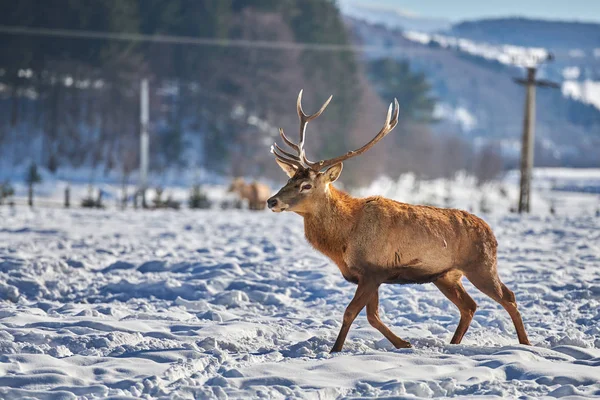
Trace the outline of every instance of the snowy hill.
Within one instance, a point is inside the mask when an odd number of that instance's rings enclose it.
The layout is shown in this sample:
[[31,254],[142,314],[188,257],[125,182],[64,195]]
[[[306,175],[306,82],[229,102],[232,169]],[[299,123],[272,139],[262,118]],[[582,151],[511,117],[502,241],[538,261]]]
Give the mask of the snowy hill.
[[554,21],[520,18],[496,18],[461,22],[452,26],[447,32],[451,35],[465,38],[481,42],[496,44],[504,44],[508,43],[519,46],[530,47],[543,47],[558,50],[581,50],[586,51],[588,56],[594,56],[594,50],[600,47],[600,24],[594,23],[586,23],[571,21]]
[[[488,60],[495,61],[508,66],[519,66],[524,67],[535,66],[552,58],[556,57],[552,47],[547,48],[541,47],[527,47],[510,44],[495,44],[484,42],[479,42],[461,37],[438,34],[429,34],[413,31],[405,31],[404,36],[409,40],[429,46],[438,46],[442,48],[455,50]],[[586,53],[579,49],[560,53],[556,62],[543,66],[542,73],[562,83],[562,93],[566,96],[591,105],[600,110],[600,47]]]
[[[474,144],[494,143],[501,147],[505,158],[516,161],[520,150],[519,143],[522,130],[524,91],[522,87],[513,83],[513,78],[524,76],[523,67],[531,64],[532,60],[546,58],[552,49],[541,47],[524,47],[509,43],[497,44],[477,41],[445,34],[410,31],[400,31],[369,23],[356,18],[347,18],[347,23],[357,43],[381,47],[381,51],[369,51],[365,56],[369,59],[391,56],[387,48],[399,48],[392,54],[395,58],[408,60],[412,68],[425,73],[438,100],[437,115],[444,121],[437,126],[439,133],[460,132]],[[538,142],[536,158],[538,165],[598,166],[600,161],[595,150],[600,146],[600,108],[595,77],[600,64],[600,58],[578,57],[565,51],[556,53],[554,62],[546,64],[539,70],[537,77],[554,80],[562,85],[562,90],[538,89],[538,108],[536,136]]]
[[423,17],[404,12],[398,9],[381,6],[362,4],[358,4],[350,0],[340,2],[340,8],[342,12],[346,16],[364,20],[371,23],[381,24],[392,29],[396,29],[415,30],[425,32],[435,32],[451,28],[451,24],[449,20]]
[[529,48],[543,48],[556,54],[556,61],[548,66],[547,74],[554,79],[563,82],[562,92],[566,95],[592,105],[600,110],[600,24],[563,21],[549,21],[518,18],[495,19],[463,22],[455,25],[446,32],[450,35],[481,43],[486,43],[492,45],[503,45],[507,44]]

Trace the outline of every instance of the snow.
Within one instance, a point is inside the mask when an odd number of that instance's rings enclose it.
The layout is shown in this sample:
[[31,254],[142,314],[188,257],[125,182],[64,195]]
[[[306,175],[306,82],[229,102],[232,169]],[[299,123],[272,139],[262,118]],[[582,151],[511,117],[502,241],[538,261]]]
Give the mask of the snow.
[[[463,38],[439,34],[407,30],[402,35],[410,41],[424,45],[434,44],[445,49],[452,49],[489,60],[496,61],[502,64],[524,67],[536,66],[548,60],[550,53],[546,48],[516,46],[508,44],[496,45]],[[590,79],[584,79],[582,71],[584,68],[579,59],[585,57],[586,53],[580,49],[573,49],[568,52],[569,63],[578,64],[561,66],[559,72],[564,79],[562,83],[562,92],[564,96],[592,105],[600,110],[600,82]],[[593,49],[596,58],[600,53],[599,49]]]
[[[318,398],[392,396],[423,397],[485,396],[508,397],[531,396],[600,396],[600,218],[595,213],[598,196],[571,192],[555,216],[544,211],[527,217],[506,213],[506,200],[493,185],[486,187],[491,212],[481,214],[491,225],[499,239],[499,276],[515,292],[533,347],[519,346],[511,321],[503,309],[466,282],[466,288],[480,306],[462,345],[448,345],[459,318],[458,310],[432,285],[386,285],[380,291],[382,319],[396,334],[414,344],[412,349],[395,350],[367,321],[363,313],[355,320],[342,354],[329,354],[355,286],[343,280],[336,267],[306,243],[299,215],[239,210],[135,211],[0,207],[0,398],[189,398]],[[363,191],[422,201],[452,185],[456,205],[468,204],[479,195],[469,177],[422,183],[418,194],[410,194],[414,179],[408,175],[396,181],[382,178]],[[599,170],[579,172],[541,170],[536,176],[541,184],[553,179],[594,182]],[[538,191],[534,200],[547,205],[546,192]],[[510,174],[505,183],[509,196],[515,195]]]
[[527,67],[536,65],[546,60],[550,54],[545,48],[515,46],[510,44],[496,45],[482,42],[478,42],[468,39],[438,34],[431,34],[415,31],[404,31],[403,36],[407,39],[420,44],[425,45],[433,43],[443,48],[454,49],[476,56],[479,56],[489,60],[493,60],[508,65],[517,65]]
[[434,110],[434,118],[443,119],[459,125],[463,132],[469,132],[476,128],[478,124],[477,118],[466,108],[462,106],[453,107],[446,103],[437,103]]
[[[416,181],[412,174],[406,174],[395,180],[385,177],[381,177],[375,180],[369,186],[354,192],[359,196],[380,195],[404,202],[462,209],[479,214],[505,215],[518,204],[520,171],[513,170],[506,173],[502,180],[479,185],[474,177],[461,173],[457,174],[453,179],[441,179]],[[532,213],[541,216],[547,216],[553,207],[557,214],[570,215],[576,208],[578,213],[591,214],[600,209],[600,169],[539,168],[535,168],[534,172],[532,196]]]
[[565,80],[562,84],[562,92],[564,96],[570,97],[576,100],[579,100],[587,104],[591,104],[600,110],[600,82],[591,80],[578,81],[574,80]]
[[563,74],[564,79],[569,80],[574,80],[578,79],[581,75],[581,70],[580,68],[575,66],[570,66],[572,67],[567,67],[563,69],[562,76]]

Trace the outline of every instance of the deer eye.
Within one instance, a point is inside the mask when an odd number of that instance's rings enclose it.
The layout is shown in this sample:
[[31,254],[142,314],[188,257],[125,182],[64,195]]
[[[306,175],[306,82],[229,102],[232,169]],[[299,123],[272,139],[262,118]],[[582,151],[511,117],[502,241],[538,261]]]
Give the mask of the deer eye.
[[301,187],[301,191],[304,191],[309,190],[313,187],[312,186],[311,184],[303,184]]

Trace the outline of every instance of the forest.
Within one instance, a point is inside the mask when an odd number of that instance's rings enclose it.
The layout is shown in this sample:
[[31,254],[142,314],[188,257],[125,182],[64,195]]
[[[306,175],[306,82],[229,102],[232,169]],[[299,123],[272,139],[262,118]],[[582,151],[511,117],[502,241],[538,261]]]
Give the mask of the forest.
[[[79,38],[44,35],[0,34],[3,51],[0,57],[0,167],[33,161],[52,172],[62,168],[90,168],[127,175],[137,170],[139,155],[139,92],[141,78],[151,80],[151,169],[157,173],[174,168],[200,167],[228,176],[275,177],[280,175],[267,149],[278,136],[279,126],[292,133],[298,129],[295,101],[299,90],[304,88],[304,108],[312,112],[332,93],[334,98],[324,115],[308,127],[307,152],[312,159],[337,155],[364,144],[381,128],[389,102],[396,96],[400,103],[400,124],[384,144],[347,166],[346,184],[363,184],[383,173],[394,176],[410,170],[423,177],[451,176],[458,170],[484,171],[481,180],[492,179],[503,166],[494,150],[486,147],[477,152],[452,132],[441,136],[433,133],[435,98],[424,74],[412,71],[409,63],[386,58],[368,60],[350,49],[351,38],[334,0],[198,0],[98,0],[83,2],[75,0],[22,0],[17,3],[1,0],[0,5],[0,25],[48,29],[227,40],[248,45],[195,45],[190,43]],[[251,46],[256,42],[284,43],[276,48]],[[338,51],[310,47],[310,44],[338,45]],[[492,158],[493,169],[478,167],[482,160]]]

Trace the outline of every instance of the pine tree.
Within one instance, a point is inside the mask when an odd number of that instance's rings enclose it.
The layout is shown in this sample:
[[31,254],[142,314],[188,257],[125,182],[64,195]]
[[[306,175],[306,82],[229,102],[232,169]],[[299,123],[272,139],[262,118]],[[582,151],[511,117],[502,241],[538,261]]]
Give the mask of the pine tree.
[[434,121],[433,113],[435,105],[435,100],[431,94],[431,87],[427,81],[424,73],[416,73],[411,71],[409,63],[405,61],[400,61],[389,58],[383,58],[370,63],[368,70],[369,76],[380,96],[387,101],[393,98],[397,98],[402,112],[402,118],[407,118],[413,121],[425,122],[429,123]]
[[211,203],[206,194],[202,190],[199,184],[195,184],[192,189],[188,200],[188,204],[189,208],[194,209],[207,209],[211,207]]
[[42,178],[38,172],[37,165],[33,162],[28,169],[25,180],[28,185],[28,203],[30,207],[33,207],[33,196],[34,192],[33,191],[34,185],[41,182]]
[[[304,87],[306,104],[316,103],[333,93],[337,98],[329,107],[323,135],[314,138],[308,145],[328,156],[347,150],[346,142],[360,91],[357,82],[358,66],[353,53],[243,48],[220,46],[189,46],[176,44],[17,35],[0,35],[0,44],[11,51],[0,54],[0,84],[6,85],[10,101],[5,103],[12,124],[28,123],[35,118],[35,129],[24,129],[24,140],[41,140],[43,153],[27,155],[52,171],[66,163],[76,167],[104,165],[108,169],[123,168],[120,155],[128,150],[138,131],[139,79],[148,76],[155,91],[165,83],[176,88],[177,95],[153,95],[153,118],[161,130],[150,133],[169,146],[157,146],[154,150],[170,167],[186,148],[186,143],[178,138],[166,140],[170,133],[204,135],[193,143],[202,143],[206,164],[209,168],[227,167],[242,149],[243,158],[250,160],[257,174],[264,173],[262,167],[270,156],[264,150],[265,141],[273,139],[273,130],[264,126],[280,126],[288,120],[296,122],[292,106],[299,89]],[[41,28],[155,34],[192,37],[338,44],[343,45],[351,43],[334,0],[169,0],[107,0],[88,2],[76,0],[23,0],[16,3],[4,2],[0,3],[0,24]],[[245,116],[261,122],[260,126],[231,116],[241,107],[245,110]],[[36,100],[25,102],[21,96],[26,92],[36,93]],[[93,86],[100,81],[101,86],[85,89],[77,86],[84,82]],[[25,78],[18,76],[25,69],[32,71],[32,76]],[[0,128],[0,139],[6,133]]]
[[2,205],[6,199],[11,198],[9,197],[14,196],[14,189],[10,183],[9,181],[5,181],[4,183],[0,184],[0,205]]

